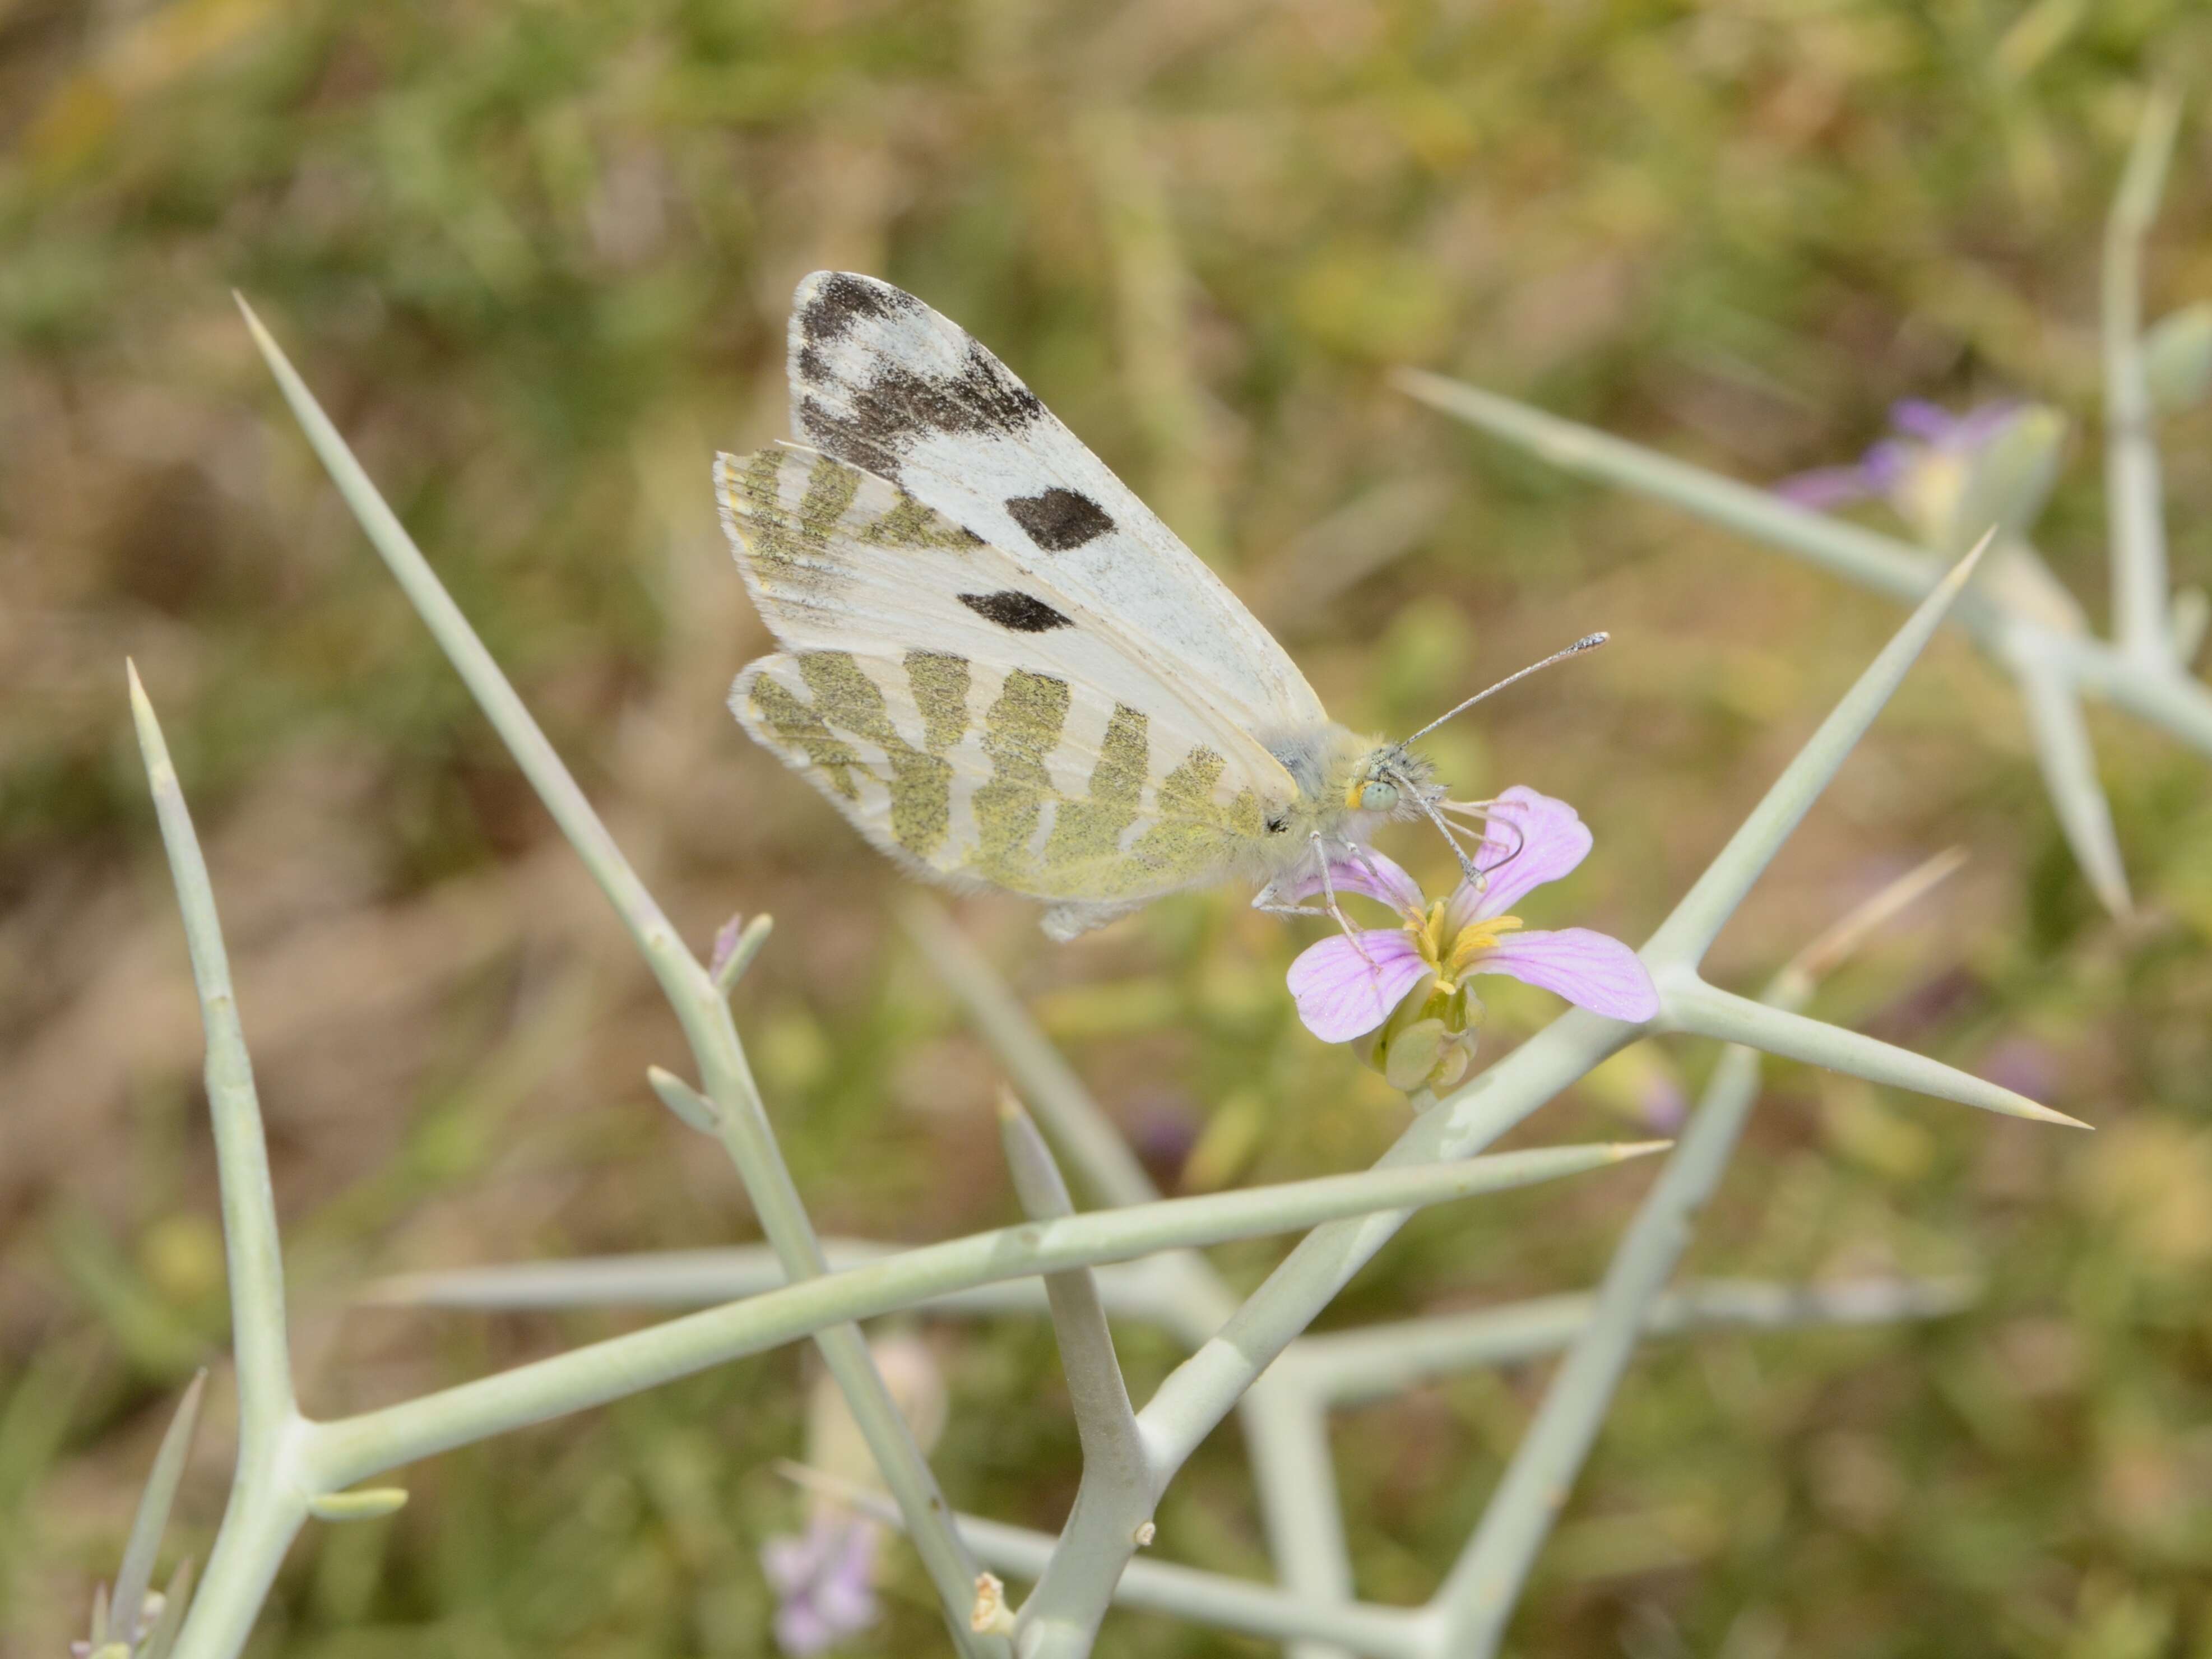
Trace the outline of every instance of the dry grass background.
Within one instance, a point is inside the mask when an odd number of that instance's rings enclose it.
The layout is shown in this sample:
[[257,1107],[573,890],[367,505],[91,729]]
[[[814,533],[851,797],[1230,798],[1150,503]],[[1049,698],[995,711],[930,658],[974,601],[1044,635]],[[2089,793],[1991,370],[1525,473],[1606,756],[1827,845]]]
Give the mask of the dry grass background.
[[[225,1337],[212,1169],[183,948],[127,727],[121,659],[140,663],[206,836],[268,1111],[309,1409],[364,1405],[552,1349],[610,1320],[428,1316],[349,1306],[366,1280],[399,1269],[749,1239],[743,1194],[650,1101],[641,1071],[681,1048],[628,945],[288,426],[228,302],[239,286],[278,331],[681,924],[699,941],[734,910],[779,918],[739,1008],[794,1169],[825,1230],[925,1240],[1012,1215],[988,1115],[994,1068],[888,923],[896,878],[729,721],[723,690],[763,641],[712,522],[707,458],[783,432],[781,330],[793,280],[823,264],[886,275],[972,326],[1261,607],[1345,719],[1406,730],[1473,686],[1595,626],[1617,644],[1438,738],[1450,775],[1479,791],[1524,781],[1579,805],[1598,852],[1543,913],[1641,937],[1893,624],[1884,605],[1662,510],[1564,484],[1389,391],[1389,364],[1441,368],[1757,480],[1856,452],[1895,395],[2045,397],[2087,423],[2042,539],[2063,576],[2102,614],[2101,508],[2094,461],[2095,235],[2147,71],[2200,76],[2151,270],[2153,313],[2212,292],[2211,28],[2187,0],[1460,3],[641,0],[639,4],[0,0],[0,1653],[56,1654],[114,1557],[170,1400]],[[2068,866],[2002,683],[1949,638],[1925,662],[1721,944],[1715,977],[1745,989],[1852,901],[1953,841],[1972,865],[1826,993],[1820,1012],[2013,1082],[2102,1127],[2080,1139],[1784,1066],[1705,1232],[1698,1269],[1787,1278],[1872,1267],[1983,1274],[1984,1305],[1932,1328],[1795,1338],[1723,1335],[1655,1350],[1638,1364],[1521,1618],[1522,1651],[1585,1655],[2212,1655],[2212,794],[2205,763],[2112,717],[2095,726],[2145,921],[2113,927]],[[309,1532],[283,1577],[259,1644],[298,1655],[765,1652],[754,1549],[796,1506],[766,1465],[796,1450],[806,1358],[792,1351],[420,1468],[395,1520]],[[1049,947],[1012,903],[960,907],[1170,1186],[1348,1168],[1386,1144],[1403,1108],[1294,1025],[1279,975],[1304,938],[1224,894],[1176,901],[1071,948]],[[1542,1385],[1541,1367],[1462,1378],[1343,1419],[1337,1448],[1367,1595],[1425,1595],[1465,1533]],[[1341,1316],[1481,1304],[1589,1279],[1648,1173],[1426,1216],[1352,1287]],[[955,1401],[937,1466],[957,1504],[1053,1526],[1073,1492],[1074,1444],[1048,1337],[1018,1322],[929,1326]],[[1236,1571],[1265,1565],[1232,1429],[1194,1462],[1159,1516],[1164,1554]],[[2212,419],[2169,431],[2176,568],[2212,577]],[[181,1534],[204,1553],[230,1455],[219,1402],[184,1496]],[[1541,1139],[1602,1131],[1640,1086],[1623,1072],[1547,1111]],[[1213,1656],[1255,1645],[1121,1616],[1102,1651]],[[895,1583],[880,1650],[930,1647],[933,1621],[912,1569]],[[1711,1058],[1693,1044],[1653,1056],[1640,1087],[1693,1086]],[[1496,1000],[1492,1052],[1548,1013],[1534,993]],[[1135,1387],[1174,1356],[1128,1332]],[[1278,1246],[1223,1252],[1252,1281]]]

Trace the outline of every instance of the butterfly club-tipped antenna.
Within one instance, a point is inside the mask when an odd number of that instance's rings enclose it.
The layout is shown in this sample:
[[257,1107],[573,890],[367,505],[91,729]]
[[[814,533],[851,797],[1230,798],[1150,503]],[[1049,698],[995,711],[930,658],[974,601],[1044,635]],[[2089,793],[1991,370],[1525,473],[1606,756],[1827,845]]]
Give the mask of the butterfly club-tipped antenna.
[[1598,631],[1582,637],[1569,646],[1508,676],[1468,698],[1401,741],[1395,747],[1403,750],[1464,711],[1531,675],[1565,659],[1598,647],[1609,641],[1609,631]]
[[1486,872],[1477,866],[1473,857],[1439,810],[1437,798],[1444,792],[1425,782],[1410,753],[1410,745],[1469,708],[1539,671],[1606,644],[1611,635],[1604,630],[1585,635],[1560,650],[1510,675],[1467,699],[1391,747],[1389,753],[1403,763],[1390,769],[1406,796],[1437,829],[1452,848],[1464,878],[1479,889],[1486,884]]

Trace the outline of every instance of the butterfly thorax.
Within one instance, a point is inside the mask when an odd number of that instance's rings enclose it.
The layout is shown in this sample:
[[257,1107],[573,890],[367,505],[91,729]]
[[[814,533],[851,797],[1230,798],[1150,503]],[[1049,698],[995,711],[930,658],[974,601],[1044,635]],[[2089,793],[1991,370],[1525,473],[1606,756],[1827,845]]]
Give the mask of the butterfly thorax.
[[1445,792],[1433,781],[1433,763],[1398,744],[1386,744],[1333,724],[1264,734],[1261,741],[1289,774],[1297,788],[1296,799],[1268,817],[1267,865],[1285,871],[1311,856],[1312,840],[1317,836],[1334,848],[1346,843],[1368,845],[1375,830],[1387,822],[1412,820],[1423,815],[1423,802],[1435,800]]

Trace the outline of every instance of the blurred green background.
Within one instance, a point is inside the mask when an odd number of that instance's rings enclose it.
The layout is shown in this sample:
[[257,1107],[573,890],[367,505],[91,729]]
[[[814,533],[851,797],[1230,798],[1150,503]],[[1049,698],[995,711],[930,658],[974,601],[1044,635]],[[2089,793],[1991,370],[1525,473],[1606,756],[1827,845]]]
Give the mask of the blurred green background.
[[[1439,735],[1436,751],[1469,793],[1525,781],[1578,805],[1598,848],[1529,917],[1642,937],[1895,623],[1890,607],[1664,510],[1565,483],[1390,391],[1394,362],[1458,374],[1755,481],[1857,453],[1895,396],[2044,398],[2083,422],[2040,544],[2095,615],[2105,609],[2094,323],[2098,230],[2148,72],[2199,76],[2149,270],[2149,315],[2212,293],[2212,20],[2188,0],[1577,0],[1576,3],[736,0],[343,4],[321,0],[0,0],[0,1652],[50,1656],[82,1626],[182,1378],[224,1345],[220,1245],[190,980],[123,702],[125,653],[147,678],[207,840],[267,1108],[308,1410],[383,1402],[617,1328],[615,1316],[472,1318],[352,1307],[366,1282],[397,1270],[751,1239],[736,1181],[650,1100],[641,1072],[683,1050],[629,945],[290,429],[228,299],[240,288],[279,334],[689,935],[765,908],[780,923],[738,1008],[791,1161],[825,1231],[927,1241],[1014,1217],[989,1118],[996,1070],[889,921],[899,880],[722,710],[729,676],[763,644],[712,519],[708,458],[783,434],[782,322],[795,278],[827,264],[887,276],[974,329],[1249,597],[1350,724],[1395,730],[1590,628],[1617,643]],[[1899,1332],[1699,1338],[1640,1359],[1520,1615],[1517,1650],[1571,1656],[2212,1656],[2212,794],[2203,759],[2101,714],[2095,735],[2144,918],[2122,929],[2098,912],[2059,842],[2008,688],[1946,635],[1720,941],[1712,977],[1746,991],[1852,902],[1954,842],[1972,863],[1828,988],[1814,1011],[2000,1078],[2100,1126],[2078,1138],[1781,1066],[1691,1263],[1706,1273],[1972,1273],[1989,1288],[1968,1316]],[[415,1469],[396,1519],[306,1534],[262,1622],[258,1650],[307,1656],[767,1653],[756,1549],[800,1511],[768,1463],[798,1452],[810,1357],[792,1350]],[[1403,1104],[1294,1024],[1280,975],[1308,936],[1221,894],[1177,900],[1067,948],[1010,902],[958,907],[1173,1190],[1357,1167],[1403,1127]],[[1432,1589],[1541,1393],[1540,1366],[1469,1376],[1340,1419],[1336,1448],[1364,1595],[1412,1601]],[[1425,1217],[1354,1284],[1332,1320],[1483,1304],[1589,1282],[1650,1175],[1648,1167]],[[936,1466],[958,1505],[1054,1527],[1074,1490],[1076,1444],[1048,1335],[1017,1322],[927,1324],[953,1398]],[[1266,1565],[1234,1427],[1202,1450],[1161,1510],[1159,1555],[1254,1574]],[[1518,1140],[1614,1134],[1712,1061],[1690,1043],[1553,1104]],[[2212,578],[2212,417],[2167,429],[2176,573]],[[204,1558],[228,1480],[228,1389],[218,1387],[175,1535]],[[1160,1620],[1116,1615],[1101,1651],[1168,1658],[1266,1650]],[[902,1555],[872,1651],[936,1650],[936,1615]],[[1492,1054],[1557,1006],[1533,992],[1494,1000]],[[1140,1395],[1176,1355],[1133,1330],[1124,1352]],[[1256,1283],[1279,1244],[1222,1251],[1233,1279]],[[1437,848],[1408,830],[1388,848],[1437,878]]]

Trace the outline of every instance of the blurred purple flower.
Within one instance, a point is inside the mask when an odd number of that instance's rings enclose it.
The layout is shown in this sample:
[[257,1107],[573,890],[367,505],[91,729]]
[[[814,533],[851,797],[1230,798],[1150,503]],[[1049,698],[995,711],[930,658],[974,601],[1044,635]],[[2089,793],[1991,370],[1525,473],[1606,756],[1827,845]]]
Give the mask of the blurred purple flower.
[[1785,478],[1774,486],[1775,493],[1802,506],[1825,512],[1867,499],[1887,500],[1909,519],[1915,516],[1909,503],[1932,467],[1954,474],[2001,432],[2021,407],[2013,401],[1983,404],[1957,416],[1931,402],[1905,398],[1891,405],[1889,423],[1899,436],[1877,441],[1852,465],[1815,469]]
[[[1589,851],[1593,837],[1570,805],[1517,785],[1492,804],[1476,862],[1485,873],[1479,883],[1462,882],[1448,898],[1430,902],[1410,875],[1382,855],[1367,849],[1329,866],[1328,882],[1339,894],[1357,893],[1387,902],[1402,917],[1401,927],[1341,933],[1308,948],[1292,964],[1287,980],[1303,1023],[1324,1042],[1346,1042],[1379,1032],[1376,1062],[1401,1087],[1448,1085],[1463,1072],[1472,1051],[1468,979],[1480,974],[1502,974],[1544,988],[1606,1017],[1641,1023],[1658,1012],[1657,994],[1641,961],[1621,942],[1585,928],[1523,933],[1522,921],[1504,912],[1534,888],[1572,872]],[[1300,883],[1291,896],[1301,899],[1324,890],[1317,871]],[[1382,1046],[1410,1048],[1403,1065],[1393,1065]]]
[[773,1621],[775,1638],[783,1653],[803,1659],[832,1648],[874,1623],[878,1610],[872,1582],[881,1526],[870,1517],[825,1510],[816,1512],[804,1534],[770,1538],[761,1547],[762,1568],[780,1603]]
[[1638,1096],[1640,1120],[1644,1127],[1660,1134],[1671,1134],[1680,1129],[1688,1116],[1689,1097],[1679,1080],[1668,1073],[1655,1070],[1642,1079]]

